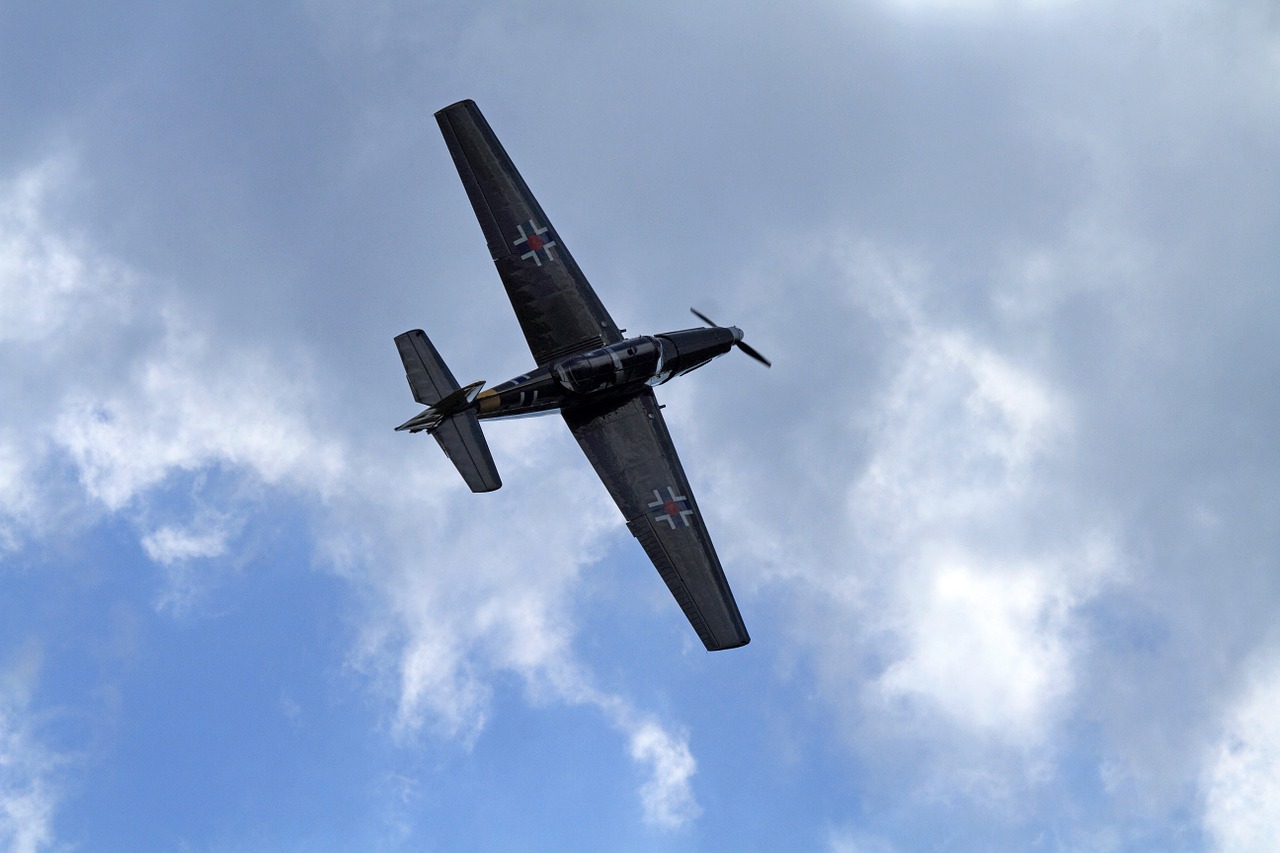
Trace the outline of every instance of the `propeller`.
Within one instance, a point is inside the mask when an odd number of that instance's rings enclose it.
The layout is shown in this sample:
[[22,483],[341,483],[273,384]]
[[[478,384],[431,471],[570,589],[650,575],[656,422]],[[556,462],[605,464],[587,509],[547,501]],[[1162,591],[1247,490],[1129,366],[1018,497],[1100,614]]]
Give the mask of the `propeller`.
[[[767,367],[771,367],[771,362],[752,347],[744,342],[741,337],[741,331],[735,328],[734,329],[737,333],[735,341],[735,345],[745,354],[763,364]],[[723,328],[708,317],[697,310],[691,307],[690,311],[705,324],[710,327],[715,328]]]

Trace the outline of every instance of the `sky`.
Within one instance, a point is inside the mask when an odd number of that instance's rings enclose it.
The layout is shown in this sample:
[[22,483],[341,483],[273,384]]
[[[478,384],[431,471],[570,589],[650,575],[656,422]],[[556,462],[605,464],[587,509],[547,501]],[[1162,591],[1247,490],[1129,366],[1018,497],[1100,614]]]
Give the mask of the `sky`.
[[[913,851],[1268,851],[1280,834],[1280,357],[1273,330],[1280,303],[1280,13],[1270,0],[804,0],[782,3],[408,2],[42,2],[0,1],[0,849],[15,851],[799,850],[850,853]],[[616,321],[637,334],[695,326],[689,306],[742,329],[773,369],[732,354],[658,392],[753,641],[744,649],[706,654],[558,417],[487,424],[503,489],[473,496],[430,440],[391,430],[416,412],[391,338],[423,327],[462,381],[502,382],[532,365],[432,113],[463,97],[476,100]]]

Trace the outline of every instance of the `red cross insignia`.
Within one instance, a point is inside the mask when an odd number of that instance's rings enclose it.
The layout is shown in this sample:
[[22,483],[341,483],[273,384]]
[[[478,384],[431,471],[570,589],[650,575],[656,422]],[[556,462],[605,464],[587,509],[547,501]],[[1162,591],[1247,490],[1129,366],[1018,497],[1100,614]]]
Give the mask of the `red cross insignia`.
[[669,486],[666,488],[667,494],[664,498],[658,490],[654,490],[655,501],[648,503],[654,521],[666,521],[672,530],[679,526],[688,527],[692,524],[688,521],[694,514],[691,503],[687,496],[676,495],[673,488]]
[[542,266],[543,261],[556,261],[551,249],[557,245],[547,226],[538,227],[533,220],[526,220],[523,224],[517,225],[520,235],[519,239],[513,241],[514,246],[523,246],[529,250],[520,256],[523,260],[533,259],[538,266]]

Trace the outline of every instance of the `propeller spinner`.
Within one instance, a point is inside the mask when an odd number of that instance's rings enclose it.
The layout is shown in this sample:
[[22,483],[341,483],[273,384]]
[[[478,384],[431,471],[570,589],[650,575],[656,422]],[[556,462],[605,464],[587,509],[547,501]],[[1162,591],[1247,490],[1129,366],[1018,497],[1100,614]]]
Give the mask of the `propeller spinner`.
[[[735,327],[732,327],[737,334],[735,337],[735,344],[743,353],[765,365],[767,367],[771,367],[771,362],[752,347],[743,341],[741,335],[741,331]],[[691,312],[709,327],[716,328],[723,328],[696,309],[690,308]]]

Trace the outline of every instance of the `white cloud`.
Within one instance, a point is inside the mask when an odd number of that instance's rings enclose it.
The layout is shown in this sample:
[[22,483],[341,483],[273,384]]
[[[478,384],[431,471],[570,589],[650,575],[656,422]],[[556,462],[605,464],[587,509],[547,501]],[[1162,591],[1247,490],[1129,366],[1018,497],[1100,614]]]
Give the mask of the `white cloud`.
[[202,568],[207,569],[208,565],[196,565],[193,561],[210,560],[226,555],[230,549],[229,541],[235,530],[243,525],[243,521],[221,514],[197,512],[194,520],[188,525],[163,525],[141,537],[140,543],[149,558],[165,569],[165,584],[157,595],[155,604],[158,610],[178,614],[187,612],[196,604],[213,580]]
[[55,763],[53,758],[36,739],[32,731],[30,697],[40,665],[40,655],[34,647],[25,646],[11,665],[0,673],[0,843],[13,853],[30,853],[49,848],[53,841],[53,818],[57,802],[52,776]]
[[11,367],[0,374],[0,505],[0,550],[16,550],[27,535],[76,526],[64,496],[43,470],[52,458],[49,421],[68,380],[77,376],[89,382],[112,357],[96,329],[122,329],[129,321],[133,284],[129,273],[118,264],[91,251],[80,237],[52,226],[46,211],[51,199],[64,189],[75,171],[71,157],[55,156],[0,183],[0,354]]
[[140,542],[149,558],[164,565],[171,565],[177,562],[194,559],[218,557],[226,553],[229,530],[219,525],[181,528],[165,525],[143,536]]
[[[1270,2],[1114,5],[1002,0],[887,0],[849,27],[818,13],[717,28],[709,50],[683,50],[706,35],[685,16],[662,43],[672,58],[620,105],[607,80],[644,58],[642,47],[607,56],[620,25],[600,16],[577,46],[604,63],[599,78],[581,75],[573,56],[545,72],[579,90],[580,147],[601,141],[591,109],[631,123],[603,122],[635,169],[612,169],[621,188],[645,174],[651,208],[614,205],[624,229],[647,223],[635,293],[688,288],[686,272],[756,264],[759,245],[786,245],[786,267],[803,266],[812,243],[786,239],[784,220],[859,222],[884,240],[920,240],[910,251],[865,250],[823,293],[819,276],[798,276],[760,302],[749,335],[780,362],[728,427],[712,407],[687,409],[713,438],[719,486],[699,488],[750,626],[791,607],[793,634],[750,651],[812,659],[835,706],[822,727],[852,729],[850,708],[880,716],[854,735],[866,755],[894,741],[932,763],[938,740],[971,757],[994,743],[1013,752],[1061,733],[1074,771],[1101,752],[1108,797],[1141,775],[1127,761],[1146,741],[1172,753],[1198,741],[1162,724],[1180,714],[1199,717],[1226,676],[1206,676],[1272,608],[1273,547],[1263,540],[1274,499],[1272,339],[1274,187],[1269,181],[1280,63]],[[369,625],[358,663],[385,681],[390,726],[402,734],[431,728],[464,741],[483,731],[495,678],[520,672],[534,701],[610,704],[573,665],[581,574],[606,534],[572,527],[584,506],[527,507],[506,494],[471,500],[427,440],[389,454],[352,428],[319,423],[309,380],[273,348],[223,344],[192,312],[157,313],[127,276],[41,214],[37,200],[59,180],[32,174],[5,191],[0,334],[8,365],[0,423],[0,549],[52,514],[50,458],[82,475],[71,505],[129,517],[153,560],[199,571],[200,554],[230,556],[237,543],[189,518],[152,517],[143,510],[187,472],[213,470],[314,503],[325,559],[363,594]],[[422,148],[423,99],[465,83],[506,99],[498,78],[518,79],[518,50],[491,68],[491,81],[461,79],[445,51],[404,50],[463,30],[464,54],[478,46],[477,32],[518,40],[525,32],[507,15],[444,14],[425,28],[407,4],[381,1],[367,17],[318,1],[341,78],[366,83],[395,67],[391,97],[347,90],[365,144],[388,160]],[[346,234],[341,251],[360,269],[362,232],[313,211],[372,211],[379,185],[358,206],[307,195],[308,219],[288,211],[288,179],[250,182],[228,172],[249,161],[271,168],[250,127],[228,146],[216,111],[159,149],[135,133],[132,150],[222,167],[243,198],[226,220],[250,229],[281,215],[259,238],[278,246],[296,233]],[[699,223],[641,215],[660,208],[664,175],[698,172]],[[298,150],[300,171],[314,187],[342,172],[345,119],[333,112],[324,152]],[[1144,561],[1127,601],[1090,608],[1118,562],[1107,524],[1124,531],[1125,557]],[[539,102],[513,122],[528,139],[563,121]],[[315,316],[346,300],[352,275],[316,284]],[[1077,698],[1089,701],[1086,736],[1055,727]],[[69,340],[87,317],[106,317],[102,348]],[[278,250],[276,270],[322,246],[300,240]],[[441,147],[429,180],[459,192]],[[1242,750],[1241,763],[1268,739],[1240,720]],[[371,224],[381,256],[402,232]],[[1082,655],[1081,623],[1108,634]],[[768,439],[729,456],[758,422]],[[98,182],[121,170],[104,144]],[[504,467],[509,492],[540,488]],[[630,745],[641,712],[614,721]],[[437,251],[433,279],[459,282]],[[576,481],[549,486],[540,498],[576,493]],[[1055,22],[1025,14],[1040,7],[1067,9]],[[808,306],[808,324],[773,323]],[[940,21],[978,22],[957,38]],[[183,209],[178,191],[151,210]],[[563,446],[530,443],[558,463]],[[146,208],[119,205],[148,229]],[[175,339],[193,328],[194,355]]]
[[91,317],[95,322],[119,320],[128,299],[127,273],[116,264],[88,252],[80,239],[53,229],[46,220],[45,209],[47,197],[63,188],[74,169],[71,158],[59,155],[25,170],[10,182],[0,183],[0,343],[33,344],[78,331]]
[[1263,853],[1274,849],[1280,836],[1280,713],[1280,656],[1273,652],[1252,667],[1246,685],[1225,716],[1221,737],[1210,753],[1202,782],[1204,790],[1204,822],[1214,849],[1223,853]]
[[[158,524],[147,522],[149,501],[176,473],[198,475],[216,469],[251,487],[278,487],[307,498],[324,518],[317,555],[367,594],[366,622],[353,662],[390,692],[392,732],[407,743],[422,729],[470,744],[486,726],[494,676],[505,670],[524,677],[532,699],[593,706],[626,737],[626,754],[646,771],[639,795],[646,823],[668,829],[685,824],[700,813],[690,786],[696,765],[686,741],[617,695],[599,693],[572,654],[572,588],[582,567],[598,552],[600,536],[618,530],[617,513],[557,421],[528,421],[492,430],[493,446],[508,486],[499,496],[469,496],[432,442],[411,438],[367,448],[365,434],[343,435],[322,420],[307,369],[281,363],[279,353],[256,347],[215,345],[174,300],[147,300],[152,337],[142,346],[119,347],[139,318],[102,323],[94,334],[101,349],[132,348],[135,356],[114,370],[103,365],[64,377],[62,402],[51,411],[51,452],[63,452],[74,463],[84,495],[109,511],[137,520],[143,552],[169,573],[158,606],[176,612],[192,604],[203,586],[201,562],[227,556],[239,525],[236,487],[218,504],[199,497],[191,519]],[[26,242],[56,257],[23,280],[33,293],[25,319],[40,318],[44,338],[66,321],[59,293],[86,290],[91,251],[52,235],[38,217],[42,195],[57,188],[53,177],[22,185],[30,228]],[[0,505],[13,514],[31,484],[17,452],[0,452]],[[22,814],[24,838],[38,838],[42,798],[9,798],[9,808]],[[138,277],[121,273],[99,287],[142,287]],[[566,456],[573,465],[549,465],[549,452]]]
[[[224,350],[180,308],[171,288],[142,278],[55,220],[61,194],[79,177],[72,157],[59,155],[25,170],[0,187],[0,342],[24,369],[6,377],[8,442],[21,433],[26,457],[48,452],[41,443],[51,436],[73,454],[89,494],[114,511],[176,469],[191,470],[217,462],[243,466],[272,484],[304,469],[322,494],[342,465],[331,446],[320,446],[303,414],[313,402],[305,365],[283,365],[274,352],[246,347]],[[0,500],[15,489],[16,465],[7,462],[0,453]]]
[[1072,654],[1068,639],[1071,608],[1092,591],[1093,579],[1106,568],[1086,540],[1057,544],[1058,551],[1017,544],[1018,529],[1037,496],[1044,461],[1070,437],[1071,417],[1066,403],[1033,374],[957,331],[938,331],[917,320],[898,371],[875,406],[870,459],[850,498],[851,516],[861,537],[882,562],[891,607],[877,622],[892,635],[893,658],[874,685],[885,700],[921,700],[958,725],[1018,744],[1042,738],[1072,686]]
[[28,476],[26,454],[22,453],[17,442],[0,433],[0,552],[16,548],[18,541],[18,528],[33,511],[33,502],[27,483]]
[[963,727],[1016,742],[1040,737],[1054,707],[1072,687],[1071,653],[1063,635],[1070,601],[1063,601],[1054,575],[1047,576],[1043,566],[1009,567],[977,564],[966,554],[926,554],[921,557],[927,568],[911,572],[914,586],[900,633],[901,654],[876,681],[876,688],[890,707],[903,700],[924,702]]
[[1067,400],[1032,370],[959,329],[942,327],[921,308],[916,295],[930,276],[919,263],[893,261],[865,244],[842,255],[884,323],[898,331],[894,367],[863,419],[870,440],[865,466],[847,495],[851,532],[868,557],[857,591],[848,599],[849,621],[869,625],[861,642],[872,642],[886,660],[865,697],[887,714],[917,721],[919,733],[929,731],[934,714],[971,734],[1015,747],[1040,743],[1060,716],[1074,685],[1073,608],[1095,593],[1099,579],[1113,570],[1112,547],[1100,534],[1077,527],[1054,531],[1050,540],[1032,536],[1055,458],[1071,447],[1073,414]]
[[696,818],[701,811],[693,796],[690,781],[696,770],[696,763],[685,740],[675,737],[652,721],[641,723],[630,732],[630,755],[638,762],[650,765],[652,777],[642,786],[640,793],[647,822],[662,827],[677,828]]
[[[390,725],[400,739],[408,741],[424,730],[468,743],[479,737],[491,712],[492,680],[501,672],[513,673],[523,679],[532,702],[591,706],[625,737],[628,754],[647,774],[639,792],[645,822],[667,830],[684,825],[700,813],[691,785],[697,767],[686,739],[636,707],[624,696],[600,691],[573,653],[573,606],[582,568],[599,552],[602,535],[616,530],[615,510],[585,464],[551,464],[565,451],[576,452],[556,420],[503,423],[490,430],[506,486],[496,495],[467,495],[432,442],[403,441],[413,468],[398,470],[399,491],[374,488],[385,472],[360,466],[370,479],[359,503],[348,508],[377,517],[383,533],[375,541],[346,539],[369,525],[352,517],[331,529],[320,550],[340,566],[353,559],[363,568],[367,590],[378,599],[353,663],[380,681],[395,703]],[[416,492],[430,502],[442,476],[455,498],[426,507],[397,497]],[[522,446],[532,440],[542,446],[542,454],[506,454],[504,445]]]
[[1069,412],[1063,402],[1031,374],[963,334],[917,326],[899,370],[875,408],[871,428],[875,450],[866,471],[851,493],[856,517],[871,517],[877,537],[918,541],[920,534],[945,539],[961,533],[969,526],[986,523],[1026,492],[1040,456],[1069,430]]
[[832,853],[894,853],[895,847],[883,839],[854,829],[843,828],[829,833],[827,849]]
[[[784,293],[824,280],[830,289],[809,295],[822,312],[781,311],[773,334],[815,341],[806,363],[825,380],[823,390],[785,408],[767,441],[779,453],[717,445],[716,490],[703,501],[723,510],[722,553],[733,555],[734,587],[748,589],[753,578],[765,588],[758,597],[787,613],[792,638],[810,652],[831,725],[878,774],[891,774],[898,790],[923,802],[983,807],[985,814],[1016,820],[1034,810],[1035,792],[1054,784],[1053,765],[1064,724],[1076,710],[1091,648],[1083,610],[1120,579],[1121,554],[1105,516],[1078,509],[1065,477],[1081,449],[1075,400],[1044,366],[1044,308],[1018,315],[1019,333],[1006,338],[970,319],[946,277],[917,252],[835,233],[807,254],[811,266],[760,274],[781,278],[779,304],[789,305]],[[700,439],[718,435],[711,424]]]
[[269,484],[304,485],[323,498],[335,488],[344,466],[339,444],[318,434],[309,418],[315,405],[311,384],[280,366],[268,351],[248,349],[233,351],[214,346],[174,310],[164,313],[165,332],[155,351],[136,366],[128,379],[109,390],[80,388],[68,397],[53,432],[76,462],[86,492],[112,510],[120,510],[138,493],[155,486],[173,471],[193,471],[219,464],[235,466]]
[[[318,555],[366,594],[365,629],[352,661],[390,690],[392,731],[406,741],[423,728],[466,743],[480,735],[490,711],[491,680],[501,671],[519,673],[534,699],[593,705],[626,739],[628,754],[649,776],[639,793],[646,821],[668,828],[697,816],[690,781],[696,766],[686,742],[616,695],[598,693],[573,657],[572,588],[583,565],[599,551],[601,535],[618,530],[616,512],[571,443],[555,421],[503,425],[492,441],[509,488],[499,496],[469,496],[432,442],[397,436],[396,443],[370,442],[365,427],[347,436],[335,420],[322,418],[310,369],[299,355],[287,364],[277,349],[218,341],[162,287],[125,271],[49,227],[41,211],[71,170],[67,165],[38,170],[9,192],[5,214],[24,229],[6,244],[6,290],[25,294],[9,308],[11,346],[41,347],[51,361],[78,339],[55,336],[78,316],[80,293],[101,291],[101,299],[133,306],[116,314],[95,308],[94,351],[130,354],[122,361],[94,360],[80,370],[57,372],[54,390],[30,377],[19,390],[56,399],[31,420],[8,422],[11,439],[0,445],[0,506],[10,519],[27,510],[34,483],[21,449],[42,441],[47,455],[63,454],[75,466],[83,496],[137,524],[144,553],[168,572],[159,607],[181,611],[200,591],[202,567],[231,553],[231,535],[245,523],[239,495],[275,487],[306,498],[321,517]],[[187,520],[151,522],[150,499],[178,473],[201,477],[215,469],[239,484],[219,500],[198,497]],[[29,838],[43,825],[34,795],[8,799]],[[572,454],[576,465],[548,466],[548,453]],[[145,287],[157,292],[130,303],[130,291]],[[526,452],[532,440],[542,452]]]

